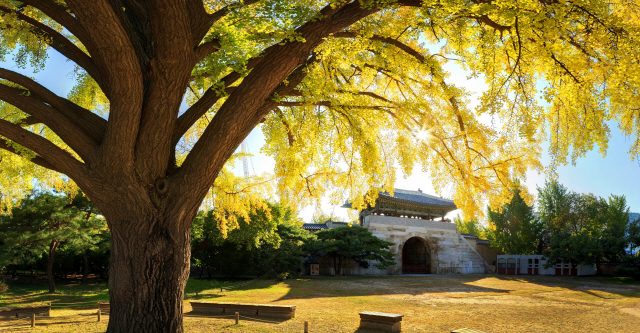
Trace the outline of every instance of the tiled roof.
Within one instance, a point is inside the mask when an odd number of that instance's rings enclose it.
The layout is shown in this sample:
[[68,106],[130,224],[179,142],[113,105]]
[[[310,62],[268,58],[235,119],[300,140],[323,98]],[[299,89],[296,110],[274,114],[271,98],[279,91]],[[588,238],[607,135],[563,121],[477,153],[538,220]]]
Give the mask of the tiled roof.
[[347,222],[337,222],[333,221],[332,224],[335,226],[347,226],[350,224]]
[[304,223],[302,227],[301,228],[305,230],[317,231],[319,230],[328,229],[327,225],[323,223],[323,224],[308,223]]
[[419,190],[418,191],[414,191],[399,189],[394,189],[394,195],[392,196],[387,192],[380,192],[380,197],[387,197],[412,202],[424,204],[435,205],[446,207],[456,206],[453,200],[427,194]]
[[465,238],[469,239],[473,239],[475,240],[477,244],[489,244],[489,241],[484,239],[481,239],[477,236],[470,234],[462,233],[461,235]]
[[[379,197],[385,197],[392,198],[397,200],[401,200],[414,203],[425,204],[435,206],[440,206],[444,208],[451,208],[455,209],[457,208],[453,200],[427,194],[422,192],[421,190],[415,191],[399,189],[394,189],[394,195],[392,196],[387,192],[379,191]],[[347,208],[351,208],[351,202],[347,202],[341,207]]]

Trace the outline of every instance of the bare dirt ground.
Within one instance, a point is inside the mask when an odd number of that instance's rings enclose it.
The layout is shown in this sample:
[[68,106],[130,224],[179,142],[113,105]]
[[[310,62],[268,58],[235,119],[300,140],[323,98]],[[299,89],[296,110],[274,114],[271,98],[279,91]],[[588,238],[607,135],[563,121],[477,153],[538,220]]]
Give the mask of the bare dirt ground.
[[[257,281],[239,290],[221,293],[213,290],[200,290],[198,300],[297,305],[296,319],[278,320],[260,317],[242,317],[239,325],[235,325],[232,316],[204,317],[189,315],[190,305],[185,304],[185,332],[303,332],[303,321],[308,321],[312,332],[374,332],[358,329],[360,311],[375,311],[404,314],[402,324],[403,332],[446,332],[465,327],[488,332],[640,332],[640,285],[619,284],[610,279],[595,277],[572,277],[468,275],[381,277],[329,277],[294,279],[283,282],[269,281]],[[52,310],[52,318],[38,317],[35,330],[28,328],[28,323],[21,319],[27,325],[11,328],[6,327],[20,322],[13,318],[0,319],[0,329],[41,332],[105,332],[109,316],[104,316],[98,324],[95,309],[85,310]]]

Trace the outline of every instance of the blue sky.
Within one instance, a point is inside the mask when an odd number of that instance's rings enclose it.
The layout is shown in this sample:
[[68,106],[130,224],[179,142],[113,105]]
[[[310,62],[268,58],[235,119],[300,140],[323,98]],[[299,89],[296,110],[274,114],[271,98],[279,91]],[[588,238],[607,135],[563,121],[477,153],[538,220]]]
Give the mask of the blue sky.
[[[611,123],[612,135],[606,157],[604,157],[596,151],[589,152],[586,157],[579,159],[576,166],[569,165],[558,167],[559,181],[572,191],[583,193],[591,193],[605,198],[612,194],[625,195],[632,212],[640,212],[640,165],[637,161],[632,162],[628,153],[631,141],[620,133],[615,124]],[[51,52],[45,69],[35,74],[31,69],[18,69],[9,56],[6,62],[0,62],[1,67],[20,72],[34,78],[43,85],[59,95],[66,96],[73,84],[72,78],[73,64],[55,52]],[[256,128],[247,139],[248,151],[254,155],[250,160],[249,168],[251,173],[271,172],[275,162],[268,157],[258,153],[264,141],[260,129]],[[395,187],[410,190],[422,189],[426,193],[435,194],[428,176],[424,173],[416,172],[408,178],[402,178],[400,171]],[[479,79],[467,80],[466,75],[461,69],[454,66],[446,66],[451,73],[450,82],[463,87],[476,94],[484,88],[483,82]],[[530,171],[526,183],[532,193],[536,193],[535,188],[543,186],[546,176]],[[324,199],[323,211],[328,214],[333,214],[338,218],[347,219],[347,214],[346,210],[337,206],[328,205],[328,201]],[[316,207],[306,207],[299,212],[304,221],[311,221]],[[547,166],[550,161],[549,156],[543,153],[542,163]],[[242,164],[238,162],[236,172],[242,174]],[[442,196],[450,196],[445,191]]]

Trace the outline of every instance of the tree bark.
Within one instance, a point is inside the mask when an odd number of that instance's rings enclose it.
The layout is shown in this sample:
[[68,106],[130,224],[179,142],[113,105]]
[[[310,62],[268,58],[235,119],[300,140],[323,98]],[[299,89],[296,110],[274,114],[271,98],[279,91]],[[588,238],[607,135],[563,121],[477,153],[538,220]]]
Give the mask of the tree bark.
[[51,241],[50,246],[48,262],[47,267],[47,275],[49,287],[49,293],[54,293],[56,289],[55,285],[55,281],[53,275],[53,267],[54,257],[56,250],[59,245],[58,241],[54,239],[54,240]]
[[[107,332],[183,332],[183,293],[189,275],[190,259],[190,222],[186,228],[185,220],[180,220],[171,215],[140,214],[130,215],[134,207],[129,207],[128,216],[116,215],[109,211],[107,218],[113,235],[112,239],[109,276],[109,287],[111,311]],[[131,217],[136,215],[145,218],[132,223]]]
[[84,251],[83,254],[83,261],[84,263],[82,280],[81,284],[86,284],[86,282],[89,272],[89,268],[88,251]]
[[[59,51],[85,69],[99,85],[109,101],[109,116],[107,122],[69,101],[63,101],[27,78],[7,72],[17,83],[34,92],[37,99],[30,99],[17,89],[3,89],[0,99],[7,100],[53,129],[80,158],[41,136],[6,120],[0,119],[0,134],[37,154],[31,162],[68,175],[97,206],[106,218],[112,235],[109,277],[111,312],[107,332],[183,332],[183,291],[189,275],[191,223],[200,205],[225,163],[244,139],[265,117],[271,109],[263,107],[292,71],[307,61],[312,52],[329,35],[340,31],[361,19],[382,9],[356,1],[323,7],[318,18],[301,25],[295,32],[304,40],[273,44],[247,65],[252,69],[228,97],[180,167],[175,164],[175,144],[186,129],[216,102],[217,98],[205,99],[183,122],[184,126],[176,126],[180,106],[195,63],[216,46],[214,41],[200,42],[217,18],[207,14],[200,3],[187,9],[182,1],[160,0],[134,1],[66,0],[69,10],[42,4],[37,6],[81,40],[89,53]],[[53,292],[53,256],[59,243],[51,244],[47,275]],[[48,28],[49,35],[65,41],[65,37]],[[31,19],[31,26],[46,28],[39,21]],[[74,115],[78,112],[91,122],[91,126]],[[0,148],[15,153],[15,149],[0,143]],[[67,48],[77,49],[73,43],[66,41]],[[199,15],[195,20],[189,15],[195,11]],[[229,265],[219,268],[229,274]],[[336,272],[341,273],[342,258]],[[257,1],[245,0],[245,5]],[[22,18],[27,14],[15,12]]]

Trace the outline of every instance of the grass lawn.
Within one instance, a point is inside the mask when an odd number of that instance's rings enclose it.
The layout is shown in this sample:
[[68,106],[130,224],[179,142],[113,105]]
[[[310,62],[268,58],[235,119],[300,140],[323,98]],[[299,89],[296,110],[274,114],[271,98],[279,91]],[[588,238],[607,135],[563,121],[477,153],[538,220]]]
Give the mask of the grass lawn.
[[[592,277],[510,277],[490,275],[449,275],[445,276],[383,277],[327,277],[294,279],[283,282],[270,281],[257,281],[240,288],[219,293],[221,282],[190,280],[186,290],[186,302],[192,299],[255,303],[265,303],[297,305],[296,318],[287,321],[259,318],[241,318],[240,325],[235,326],[232,317],[198,317],[189,315],[190,306],[185,303],[185,332],[302,332],[304,321],[310,321],[310,332],[369,332],[358,328],[360,311],[377,311],[404,314],[403,332],[449,332],[454,329],[466,327],[489,332],[635,332],[640,326],[640,286],[627,280]],[[10,284],[9,292],[0,294],[0,307],[8,304],[52,301],[55,307],[56,302],[92,301],[108,299],[105,284],[59,286],[60,293],[48,295],[45,284],[39,287]],[[103,322],[96,323],[95,306],[88,309],[58,308],[52,311],[52,318],[37,318],[37,332],[105,332],[108,316],[103,316]],[[2,318],[0,322],[0,331],[4,326],[19,323],[14,319]],[[223,283],[232,286],[241,282]]]

